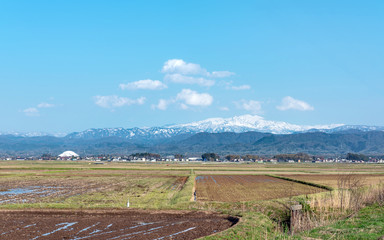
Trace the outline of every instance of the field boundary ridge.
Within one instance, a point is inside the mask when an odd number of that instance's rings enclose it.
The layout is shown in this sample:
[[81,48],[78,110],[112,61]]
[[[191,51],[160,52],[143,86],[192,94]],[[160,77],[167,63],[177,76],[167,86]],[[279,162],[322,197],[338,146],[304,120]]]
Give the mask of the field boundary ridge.
[[291,178],[275,175],[268,174],[265,176],[268,176],[280,179],[294,182],[311,186],[324,189],[329,191],[333,191],[334,189],[334,188],[327,186],[310,182],[308,182]]

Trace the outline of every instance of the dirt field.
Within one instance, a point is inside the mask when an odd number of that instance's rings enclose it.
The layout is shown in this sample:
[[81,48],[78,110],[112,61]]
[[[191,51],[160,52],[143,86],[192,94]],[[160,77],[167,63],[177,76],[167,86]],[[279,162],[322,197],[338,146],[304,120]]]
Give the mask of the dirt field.
[[[278,174],[281,176],[308,182],[319,184],[336,188],[338,187],[338,180],[341,176],[345,176],[345,174],[294,174],[290,175],[282,174]],[[361,184],[366,186],[371,185],[376,185],[380,183],[384,183],[384,174],[349,174],[353,179],[358,180]]]
[[[142,199],[148,192],[152,191],[153,187],[161,188],[164,192],[166,191],[172,193],[181,190],[185,183],[188,177],[168,176],[129,176],[131,177],[97,175],[92,177],[80,175],[53,177],[42,176],[22,177],[5,177],[0,179],[0,205],[6,204],[29,203],[37,203],[62,202],[71,197],[80,196],[87,194],[102,194],[110,196],[112,192],[121,194],[125,192],[126,197],[123,197],[124,202],[129,196],[133,200],[136,198]],[[99,200],[108,201],[108,197],[104,197]],[[109,199],[117,201],[120,199]]]
[[[295,200],[291,196],[316,193],[325,190],[302,184],[266,176],[266,174],[279,175],[327,185],[335,185],[335,177],[340,173],[362,174],[366,176],[365,182],[374,184],[384,178],[384,164],[317,164],[201,163],[116,163],[95,164],[84,161],[73,162],[67,161],[0,161],[0,239],[161,239],[192,239],[223,230],[233,223],[222,215],[185,212],[194,209],[214,211],[242,217],[241,221],[233,227],[208,239],[256,239],[268,235],[268,239],[274,239],[276,222],[285,218],[285,206]],[[319,203],[325,203],[321,197],[329,194],[319,194]],[[259,201],[279,198],[281,201]],[[197,194],[197,201],[193,201],[195,190]],[[130,208],[126,209],[129,201]]]
[[196,191],[197,201],[210,201],[231,202],[273,199],[320,192],[324,190],[318,188],[279,179],[267,176],[259,175],[205,175],[196,177]]
[[194,239],[222,231],[230,227],[239,220],[223,215],[205,212],[169,211],[112,210],[96,211],[93,210],[83,211],[57,210],[47,210],[30,210],[18,211],[4,210],[0,211],[0,239],[8,240],[39,239],[71,239],[75,240],[86,239]]
[[6,180],[2,178],[0,190],[0,204],[19,203],[30,203],[44,201],[49,201],[49,199],[65,198],[68,197],[93,192],[106,191],[122,185],[124,184],[121,182],[115,182],[107,185],[105,182],[100,182],[94,179],[73,179],[57,178],[51,179],[45,178],[28,178],[30,179],[18,180]]

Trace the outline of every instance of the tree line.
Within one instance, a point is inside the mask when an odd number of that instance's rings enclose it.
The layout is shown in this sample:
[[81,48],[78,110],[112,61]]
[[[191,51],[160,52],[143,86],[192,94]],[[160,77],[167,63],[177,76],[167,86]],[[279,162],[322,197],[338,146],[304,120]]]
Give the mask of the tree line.
[[[259,157],[258,155],[245,155],[243,156],[239,155],[231,154],[225,156],[224,159],[230,161],[237,161],[241,159],[247,161],[254,161],[260,158]],[[202,156],[203,161],[217,161],[221,159],[221,158],[218,154],[214,153],[204,153]]]
[[274,159],[286,161],[286,160],[290,160],[299,161],[297,160],[304,161],[309,161],[313,159],[311,156],[305,153],[299,153],[295,154],[279,154],[274,156]]
[[346,157],[347,160],[352,160],[365,161],[369,161],[369,157],[363,154],[352,153],[348,153]]

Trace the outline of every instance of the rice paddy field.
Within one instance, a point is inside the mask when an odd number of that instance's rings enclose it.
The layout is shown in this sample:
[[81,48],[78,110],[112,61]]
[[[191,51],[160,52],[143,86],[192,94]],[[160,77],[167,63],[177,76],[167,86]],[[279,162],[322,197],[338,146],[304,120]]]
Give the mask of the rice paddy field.
[[45,210],[37,210],[33,211],[6,211],[0,212],[1,221],[0,226],[3,230],[0,234],[0,239],[100,239],[104,240],[111,239],[193,239],[218,232],[230,227],[233,223],[227,216],[219,214],[203,212],[182,212],[158,211],[152,212],[136,210],[91,211]]
[[[194,239],[198,238],[213,239],[288,239],[296,237],[280,231],[277,223],[284,221],[290,204],[300,198],[309,199],[313,195],[324,194],[327,190],[315,184],[326,185],[337,189],[337,176],[345,174],[360,176],[365,185],[379,185],[384,178],[384,165],[371,164],[276,164],[196,163],[112,163],[96,164],[84,161],[73,162],[67,161],[0,161],[0,219],[0,239],[32,239],[36,237],[40,239],[97,239],[94,234],[104,233],[98,239]],[[13,218],[18,223],[13,226],[10,222]],[[147,224],[157,222],[151,227]],[[40,226],[44,220],[46,224]]]
[[[342,173],[340,174],[289,174],[291,175],[285,174],[281,174],[280,176],[289,178],[302,181],[328,186],[333,188],[337,188],[338,186],[338,180],[342,178],[343,176],[344,175],[349,173]],[[367,186],[370,185],[376,185],[382,183],[384,183],[384,174],[368,174],[364,173],[366,174],[348,174],[352,177],[360,182],[360,184]]]
[[276,178],[270,176],[260,175],[202,175],[196,177],[196,191],[197,201],[211,201],[228,202],[251,201],[276,199],[294,196],[317,193],[325,190],[323,189],[277,178]]

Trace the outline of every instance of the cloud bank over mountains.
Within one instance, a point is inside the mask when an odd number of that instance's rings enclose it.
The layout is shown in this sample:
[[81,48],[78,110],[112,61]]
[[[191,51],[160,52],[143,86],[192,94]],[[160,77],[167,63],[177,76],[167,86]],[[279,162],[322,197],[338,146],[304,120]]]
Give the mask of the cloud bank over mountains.
[[[176,95],[162,94],[167,98],[161,97],[154,101],[145,96],[141,96],[134,99],[129,97],[114,95],[100,95],[93,97],[95,104],[100,107],[112,109],[134,105],[144,105],[147,101],[153,101],[150,104],[150,109],[163,111],[168,110],[172,105],[181,110],[185,110],[197,108],[206,108],[213,105],[215,97],[211,92],[214,85],[216,89],[222,89],[222,91],[249,91],[253,88],[248,84],[235,84],[230,78],[236,75],[235,73],[227,70],[219,71],[210,71],[196,63],[187,62],[182,59],[169,59],[163,65],[160,71],[163,75],[163,81],[150,79],[134,81],[119,84],[119,89],[129,91],[167,91],[176,89],[181,86]],[[265,105],[264,101],[257,100],[257,96],[253,99],[246,99],[244,98],[236,99],[237,95],[227,95],[232,98],[232,107],[228,105],[215,106],[218,111],[230,111],[231,109],[236,109],[253,114],[264,114],[263,105]],[[293,110],[300,111],[313,111],[315,108],[308,103],[294,98],[290,96],[285,96],[276,108],[281,111]],[[35,114],[33,109],[28,109],[26,113],[31,115]],[[217,86],[217,79],[225,79],[220,81]],[[199,90],[191,88],[198,88]]]
[[[266,113],[265,106],[272,104],[277,101],[265,101],[258,99],[257,94],[251,95],[248,93],[254,88],[248,84],[242,84],[237,80],[232,78],[237,76],[234,72],[226,70],[218,71],[219,70],[210,71],[198,64],[185,61],[182,59],[168,59],[158,71],[162,76],[163,80],[146,79],[122,83],[118,84],[119,93],[103,95],[97,95],[92,97],[94,104],[101,108],[107,109],[112,113],[117,111],[117,109],[127,109],[132,106],[139,106],[155,111],[180,110],[193,110],[201,111],[212,110],[213,106],[219,112],[225,112],[236,111],[244,113],[263,115]],[[288,96],[282,97],[281,103],[273,108],[282,111],[314,111],[315,107],[304,101]],[[42,102],[35,106],[29,107],[21,111],[27,116],[32,117],[39,117],[41,109],[47,109],[56,107],[56,105],[48,102]],[[218,91],[225,92],[226,101],[218,97]],[[253,98],[244,97],[246,92]]]

